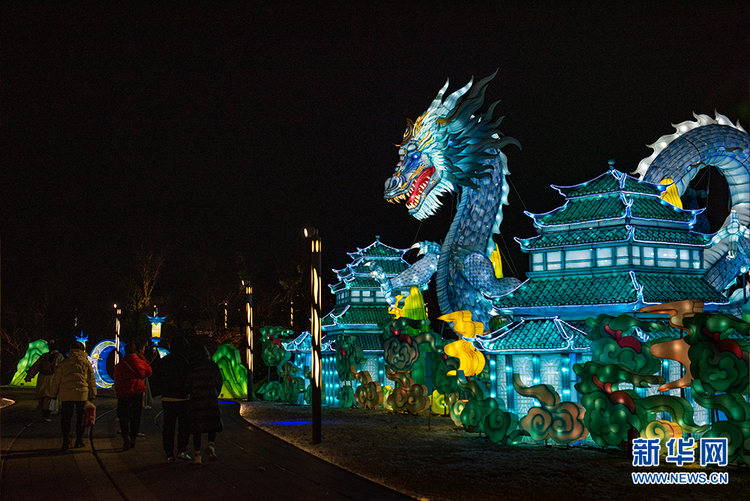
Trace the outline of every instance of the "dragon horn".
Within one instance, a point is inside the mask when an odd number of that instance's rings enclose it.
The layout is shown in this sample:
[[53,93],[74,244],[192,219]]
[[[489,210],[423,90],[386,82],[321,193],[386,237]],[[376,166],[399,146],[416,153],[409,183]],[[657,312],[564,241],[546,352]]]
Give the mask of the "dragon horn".
[[453,93],[447,98],[443,104],[447,110],[451,110],[455,105],[458,100],[468,92],[471,87],[473,83],[473,75],[468,83],[463,87],[459,89]]
[[436,97],[431,104],[429,108],[430,109],[436,108],[442,105],[442,99],[449,85],[449,79],[446,79],[446,81],[443,87],[441,88]]

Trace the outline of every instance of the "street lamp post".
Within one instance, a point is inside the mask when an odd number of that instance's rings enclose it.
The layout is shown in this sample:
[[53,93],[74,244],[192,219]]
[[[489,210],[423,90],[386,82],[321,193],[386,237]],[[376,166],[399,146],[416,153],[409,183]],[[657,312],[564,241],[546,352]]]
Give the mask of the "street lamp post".
[[253,394],[252,390],[254,385],[253,376],[253,320],[252,297],[253,292],[252,287],[249,281],[242,281],[245,288],[246,316],[246,334],[247,344],[246,357],[248,370],[247,379],[248,383],[247,392],[247,401],[253,401]]
[[115,328],[116,326],[115,339],[115,349],[114,362],[116,366],[119,362],[120,342],[121,319],[120,321],[121,312],[121,308],[118,307],[117,304],[113,304],[116,311],[116,321]]
[[322,301],[321,242],[317,229],[305,230],[305,236],[311,238],[311,294],[312,298],[311,305],[312,371],[312,443],[317,444],[321,442],[321,394],[322,380],[321,375],[322,371],[321,350],[321,306]]

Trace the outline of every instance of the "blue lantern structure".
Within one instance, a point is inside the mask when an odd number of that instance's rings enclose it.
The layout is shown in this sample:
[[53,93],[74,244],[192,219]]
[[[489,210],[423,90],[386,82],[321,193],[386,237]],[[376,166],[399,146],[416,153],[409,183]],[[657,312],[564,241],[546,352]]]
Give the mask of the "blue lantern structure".
[[[91,361],[97,386],[101,388],[110,388],[114,385],[114,381],[108,372],[107,367],[107,360],[109,356],[116,348],[116,344],[114,340],[104,340],[96,345],[92,351],[89,359]],[[124,351],[125,343],[120,342],[120,353],[124,356]]]
[[83,335],[83,331],[81,331],[81,335],[75,337],[76,340],[84,345],[84,348],[86,348],[86,344],[88,340],[88,336],[85,336]]
[[161,327],[163,323],[167,316],[162,317],[158,316],[158,308],[155,308],[154,316],[147,316],[151,324],[151,339],[154,345],[158,346],[161,339]]

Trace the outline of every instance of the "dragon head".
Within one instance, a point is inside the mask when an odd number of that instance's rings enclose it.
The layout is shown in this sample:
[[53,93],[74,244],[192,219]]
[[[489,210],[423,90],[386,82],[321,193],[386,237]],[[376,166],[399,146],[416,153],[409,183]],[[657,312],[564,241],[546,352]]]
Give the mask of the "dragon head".
[[492,175],[493,161],[502,147],[508,144],[520,145],[515,139],[504,136],[497,128],[503,117],[491,122],[494,109],[499,102],[493,103],[485,113],[474,114],[483,105],[486,87],[496,73],[473,85],[473,78],[463,87],[442,100],[449,84],[447,80],[429,107],[416,121],[408,120],[402,143],[398,145],[400,158],[394,173],[385,183],[384,198],[393,203],[405,202],[409,213],[419,220],[428,218],[435,213],[441,204],[439,196],[456,191],[460,185],[476,189],[476,180]]

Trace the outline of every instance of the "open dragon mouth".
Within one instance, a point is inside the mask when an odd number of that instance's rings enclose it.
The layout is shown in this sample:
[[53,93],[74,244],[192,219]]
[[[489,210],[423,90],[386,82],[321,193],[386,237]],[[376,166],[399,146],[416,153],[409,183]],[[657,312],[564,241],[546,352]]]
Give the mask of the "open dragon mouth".
[[431,177],[435,171],[435,167],[428,167],[412,182],[409,191],[398,196],[387,200],[392,203],[399,203],[405,199],[407,209],[411,210],[418,207],[425,189],[428,185]]

